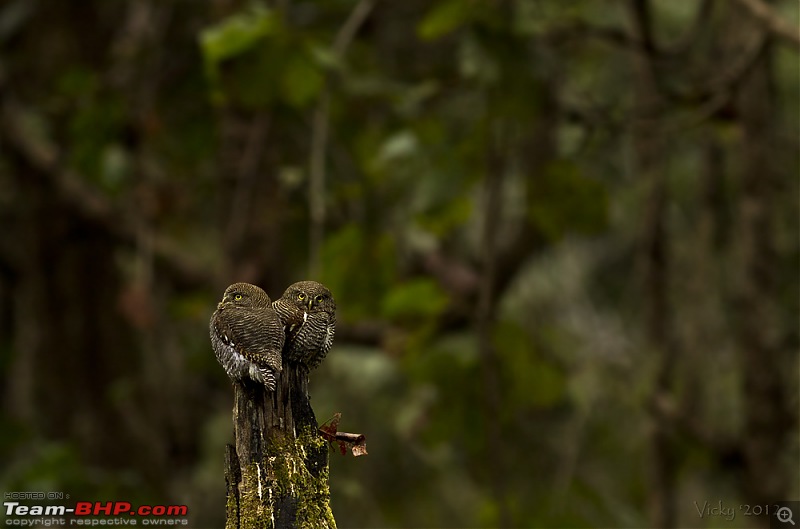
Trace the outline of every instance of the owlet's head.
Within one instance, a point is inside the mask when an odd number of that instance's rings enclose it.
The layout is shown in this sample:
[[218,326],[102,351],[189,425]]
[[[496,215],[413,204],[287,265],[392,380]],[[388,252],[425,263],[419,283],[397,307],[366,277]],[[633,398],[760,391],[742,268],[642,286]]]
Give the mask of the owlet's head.
[[333,313],[336,309],[335,301],[329,289],[320,283],[315,281],[303,281],[292,284],[287,288],[282,297],[286,301],[295,305],[299,308],[310,313],[321,312]]
[[257,286],[247,283],[239,283],[231,284],[225,291],[222,300],[217,307],[231,306],[253,308],[269,307],[271,304],[271,300],[264,290]]

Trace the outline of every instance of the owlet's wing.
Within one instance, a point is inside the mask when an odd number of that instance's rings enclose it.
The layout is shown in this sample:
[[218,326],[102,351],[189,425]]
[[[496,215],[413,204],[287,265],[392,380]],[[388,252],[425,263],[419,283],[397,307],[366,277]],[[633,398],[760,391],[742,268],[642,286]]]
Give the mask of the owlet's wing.
[[[308,319],[308,313],[305,311],[281,298],[273,302],[273,306],[283,326],[283,331],[285,335],[284,350],[291,353],[298,347],[298,337]],[[290,360],[292,355],[289,354]]]
[[[248,363],[252,363],[266,376],[268,372],[279,373],[281,369],[281,352],[284,340],[284,335],[281,323],[276,313],[270,308],[250,309],[230,307],[219,312],[213,323],[214,331],[222,345],[228,349],[227,363],[223,364],[231,377],[240,379],[249,374],[250,378],[259,379],[258,373],[253,373]],[[273,381],[275,376],[269,376]]]

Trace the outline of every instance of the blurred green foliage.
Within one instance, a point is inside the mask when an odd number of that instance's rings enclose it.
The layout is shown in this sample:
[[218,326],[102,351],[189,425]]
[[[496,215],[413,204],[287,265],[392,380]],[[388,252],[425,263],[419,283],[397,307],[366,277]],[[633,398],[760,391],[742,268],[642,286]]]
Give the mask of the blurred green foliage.
[[564,160],[555,160],[549,164],[538,178],[532,179],[531,193],[532,199],[528,207],[528,213],[533,223],[548,237],[556,240],[569,233],[597,234],[602,232],[607,226],[607,213],[608,203],[606,187],[601,182],[583,176],[579,167],[574,163]]
[[[325,267],[322,277],[324,283],[336,293],[337,305],[337,320],[340,313],[343,321],[356,320],[380,313],[382,299],[396,276],[394,253],[396,249],[392,239],[388,235],[371,233],[354,223],[343,227],[328,238],[322,253],[322,260],[330,265]],[[370,270],[368,275],[355,272],[362,269]]]
[[[329,358],[310,378],[312,400],[319,422],[342,411],[342,429],[366,434],[370,455],[356,460],[331,454],[332,507],[340,527],[498,527],[506,517],[517,527],[642,527],[650,525],[653,399],[661,357],[647,332],[645,225],[652,212],[650,176],[637,173],[637,128],[645,119],[663,126],[658,164],[668,193],[660,224],[665,238],[670,344],[679,351],[670,396],[716,436],[735,444],[745,436],[740,295],[747,283],[739,228],[748,199],[743,158],[749,146],[734,85],[723,90],[721,102],[663,98],[664,110],[652,116],[637,97],[642,50],[634,51],[629,4],[618,0],[459,0],[387,2],[80,2],[12,0],[0,8],[3,112],[19,106],[19,130],[1,120],[0,221],[15,228],[0,236],[0,365],[8,402],[0,416],[0,489],[65,491],[87,500],[186,501],[197,527],[220,527],[224,513],[223,449],[230,436],[230,388],[208,345],[207,322],[223,283],[246,280],[261,284],[273,298],[308,273],[311,157],[322,158],[324,223],[319,278],[335,293],[339,334]],[[767,271],[779,286],[768,329],[789,368],[797,365],[796,117],[798,113],[797,51],[776,43],[767,49],[774,92],[774,142],[767,147],[778,171],[771,208],[775,248]],[[673,432],[679,525],[710,528],[718,520],[697,520],[691,501],[707,497],[743,502],[742,463],[678,427]],[[693,46],[657,60],[667,87],[712,86],[735,41],[736,11],[718,1]],[[696,12],[688,3],[652,0],[655,40],[678,44]],[[496,259],[493,308],[486,323],[478,313],[487,259]],[[25,152],[19,137],[58,155],[54,170]],[[371,5],[344,47],[334,48],[356,11]],[[496,222],[493,256],[485,256],[483,231],[491,214]],[[499,209],[487,211],[487,180],[499,180]],[[327,143],[313,154],[321,115],[328,125]],[[783,17],[796,19],[797,5],[771,3]],[[781,456],[796,468],[796,437]],[[498,446],[489,445],[488,429],[497,427]],[[797,388],[787,367],[782,385]],[[61,170],[78,182],[63,184]]]
[[216,25],[204,30],[200,36],[206,72],[212,87],[212,99],[218,103],[238,104],[251,110],[266,107],[278,102],[300,109],[306,108],[318,95],[324,81],[324,73],[313,51],[313,42],[301,35],[293,33],[284,27],[279,14],[259,4],[254,4],[249,10],[232,15]]
[[381,313],[386,318],[390,320],[400,320],[407,319],[427,321],[438,317],[444,310],[448,302],[448,297],[433,279],[424,279],[417,279],[396,285],[393,289],[384,294]]

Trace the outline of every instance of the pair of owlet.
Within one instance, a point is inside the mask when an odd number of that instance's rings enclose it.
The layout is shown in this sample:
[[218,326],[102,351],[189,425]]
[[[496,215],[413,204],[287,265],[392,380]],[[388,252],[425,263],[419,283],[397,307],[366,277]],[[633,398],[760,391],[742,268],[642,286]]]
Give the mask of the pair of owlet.
[[210,337],[216,357],[230,378],[237,381],[249,379],[265,385],[269,390],[274,390],[277,376],[282,370],[282,358],[308,371],[319,365],[331,348],[335,329],[335,302],[329,290],[323,285],[314,281],[302,281],[289,286],[281,298],[273,302],[261,288],[247,283],[235,283],[227,288],[210,321]]

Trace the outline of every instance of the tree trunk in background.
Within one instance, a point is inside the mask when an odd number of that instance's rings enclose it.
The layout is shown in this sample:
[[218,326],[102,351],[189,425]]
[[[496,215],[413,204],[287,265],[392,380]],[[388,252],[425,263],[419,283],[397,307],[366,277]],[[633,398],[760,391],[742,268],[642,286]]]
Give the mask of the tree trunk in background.
[[[220,131],[218,183],[220,191],[217,195],[220,221],[225,228],[220,232],[221,264],[221,277],[259,284],[269,292],[280,291],[288,283],[298,278],[287,277],[287,271],[281,260],[274,257],[284,251],[286,200],[282,193],[277,175],[279,154],[273,138],[276,134],[270,127],[274,118],[268,110],[261,110],[251,115],[231,107],[220,114],[219,123]],[[214,286],[222,290],[230,281],[226,280]]]
[[738,236],[742,267],[738,295],[739,309],[737,326],[742,357],[745,427],[743,445],[746,466],[745,491],[748,501],[758,505],[787,499],[790,491],[788,477],[796,473],[780,455],[785,454],[789,435],[796,430],[796,419],[788,408],[783,373],[793,353],[782,347],[780,312],[776,304],[780,289],[776,279],[780,266],[780,258],[776,250],[774,224],[774,207],[779,178],[796,178],[796,175],[781,175],[775,164],[773,149],[776,144],[773,123],[776,118],[771,65],[769,61],[769,46],[765,46],[739,90],[736,103],[743,134],[741,147],[742,165],[742,193],[739,213]]
[[[635,94],[636,114],[632,128],[634,177],[647,188],[646,206],[643,213],[641,244],[642,281],[646,340],[650,351],[656,355],[656,368],[651,404],[655,410],[659,401],[671,399],[675,365],[675,353],[671,338],[671,326],[672,318],[669,300],[670,266],[669,237],[665,223],[666,208],[668,201],[664,154],[664,140],[661,125],[665,105],[658,91],[657,73],[651,56],[653,44],[650,22],[650,6],[648,0],[632,0],[630,8],[634,35],[642,45],[634,56]],[[651,443],[649,504],[651,527],[667,528],[676,527],[676,469],[675,451],[670,436],[670,425],[664,415],[654,414],[651,418]]]
[[263,386],[234,384],[234,404],[233,417],[235,446],[227,445],[225,474],[227,488],[226,529],[262,528],[287,529],[311,527],[323,529],[336,527],[330,506],[328,463],[328,447],[317,431],[318,426],[308,399],[307,375],[285,364],[275,392],[267,392]]
[[496,314],[496,304],[497,296],[494,290],[496,264],[495,259],[496,251],[495,242],[497,238],[502,204],[501,198],[504,174],[506,170],[503,149],[507,145],[502,122],[494,122],[490,128],[490,137],[488,144],[486,175],[484,181],[483,231],[481,235],[481,256],[482,266],[479,295],[476,316],[476,325],[481,368],[485,425],[485,453],[493,499],[496,503],[498,512],[497,523],[499,527],[511,527],[511,519],[507,503],[505,480],[505,461],[500,419],[501,405],[501,385],[498,367],[500,361],[494,346],[492,336]]
[[[10,285],[17,324],[13,347],[18,351],[9,367],[8,385],[4,390],[9,413],[30,425],[32,433],[46,438],[72,442],[79,457],[90,464],[137,465],[142,469],[151,468],[146,477],[155,488],[164,478],[149,450],[134,450],[137,444],[136,433],[126,429],[125,419],[108,396],[115,385],[139,370],[137,347],[131,328],[122,316],[118,306],[122,279],[114,259],[118,241],[62,201],[57,191],[47,183],[47,179],[19,159],[14,183],[20,196],[25,197],[24,207],[14,208],[11,214],[14,218],[9,236],[14,242],[14,283]],[[109,443],[108,432],[126,432]]]

